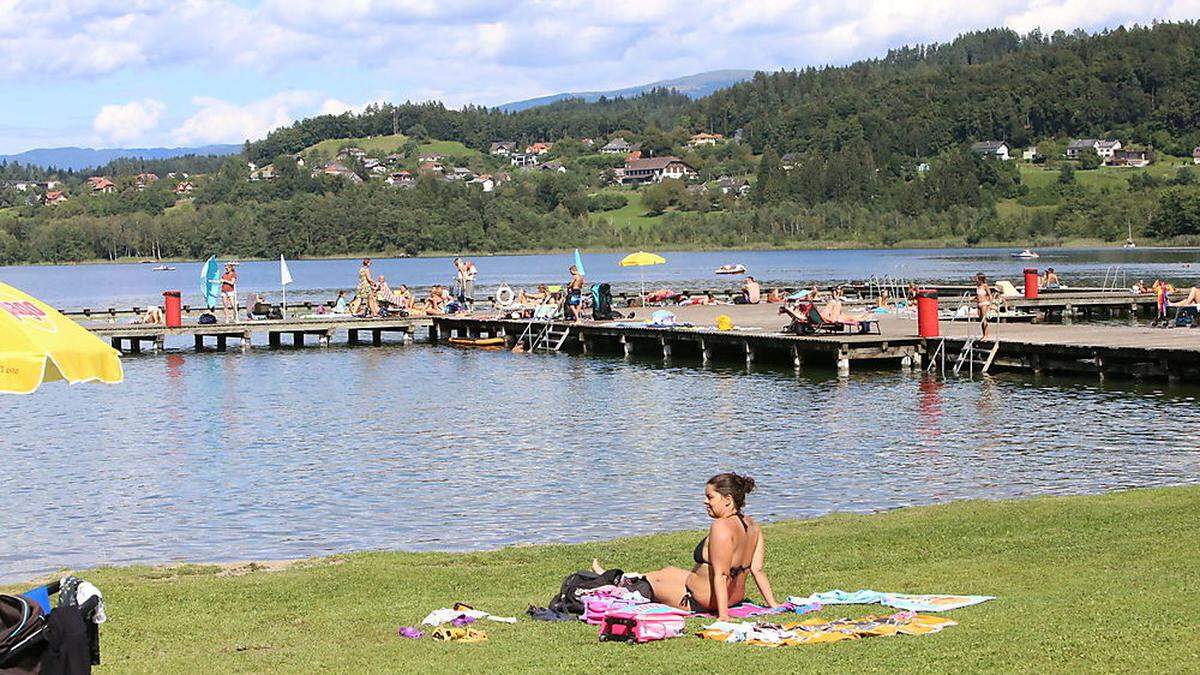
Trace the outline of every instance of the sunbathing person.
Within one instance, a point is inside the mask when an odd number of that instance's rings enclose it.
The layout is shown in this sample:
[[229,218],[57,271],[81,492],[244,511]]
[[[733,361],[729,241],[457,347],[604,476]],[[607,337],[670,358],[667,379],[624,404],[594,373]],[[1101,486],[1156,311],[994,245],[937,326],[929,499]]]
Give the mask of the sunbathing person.
[[[705,488],[705,504],[708,516],[712,519],[708,535],[698,543],[693,552],[694,566],[689,570],[672,566],[643,575],[651,587],[653,601],[694,612],[713,612],[722,622],[730,619],[729,608],[746,599],[746,577],[752,576],[767,605],[771,607],[778,606],[764,570],[765,547],[762,529],[755,520],[744,515],[742,511],[746,495],[755,489],[754,479],[731,473],[721,473],[709,479]],[[600,574],[604,571],[597,560],[593,560],[593,570]]]
[[881,289],[876,304],[877,308],[882,309],[889,310],[893,307],[889,290],[887,289]]
[[516,304],[521,306],[530,307],[540,304],[548,300],[551,295],[546,284],[539,284],[537,287],[537,292],[532,293],[528,293],[522,288],[518,293]]
[[150,306],[145,313],[140,319],[134,321],[133,323],[148,324],[165,324],[165,315],[163,309],[158,306]]
[[1200,305],[1200,287],[1195,287],[1195,286],[1190,289],[1188,294],[1185,299],[1179,302],[1170,303],[1170,306],[1180,307],[1195,306]]

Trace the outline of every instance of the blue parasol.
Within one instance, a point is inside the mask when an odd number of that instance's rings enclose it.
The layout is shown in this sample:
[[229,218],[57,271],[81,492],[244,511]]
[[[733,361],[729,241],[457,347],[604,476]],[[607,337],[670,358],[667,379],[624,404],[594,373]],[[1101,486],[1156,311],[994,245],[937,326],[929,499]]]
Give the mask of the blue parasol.
[[200,274],[201,282],[201,294],[209,310],[213,310],[220,303],[220,265],[215,256],[211,256],[202,266]]

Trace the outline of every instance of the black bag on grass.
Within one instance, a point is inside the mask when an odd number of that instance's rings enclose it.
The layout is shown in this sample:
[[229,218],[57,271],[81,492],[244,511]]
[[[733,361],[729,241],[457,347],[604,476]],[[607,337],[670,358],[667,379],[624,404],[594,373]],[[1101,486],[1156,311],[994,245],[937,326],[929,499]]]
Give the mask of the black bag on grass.
[[564,579],[559,593],[553,597],[549,604],[549,609],[556,611],[577,615],[582,615],[585,609],[583,602],[578,597],[578,592],[607,585],[617,585],[624,573],[618,569],[608,569],[601,575],[589,570],[579,571],[568,576]]

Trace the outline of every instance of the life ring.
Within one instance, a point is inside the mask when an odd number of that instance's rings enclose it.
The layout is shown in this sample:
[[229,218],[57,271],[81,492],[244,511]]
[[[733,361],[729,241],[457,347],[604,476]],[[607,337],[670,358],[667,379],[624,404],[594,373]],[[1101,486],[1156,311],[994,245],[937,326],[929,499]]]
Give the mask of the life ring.
[[495,295],[495,302],[498,307],[505,308],[512,306],[515,298],[512,289],[506,284],[501,284],[498,288]]

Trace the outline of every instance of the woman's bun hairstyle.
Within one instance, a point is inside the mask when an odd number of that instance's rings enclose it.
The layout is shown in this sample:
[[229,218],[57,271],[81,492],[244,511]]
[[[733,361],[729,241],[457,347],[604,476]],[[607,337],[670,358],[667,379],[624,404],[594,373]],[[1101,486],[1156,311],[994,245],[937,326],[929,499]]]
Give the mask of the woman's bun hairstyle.
[[753,478],[730,472],[715,475],[707,481],[720,495],[731,497],[738,512],[743,508],[746,495],[754,491],[757,485]]

